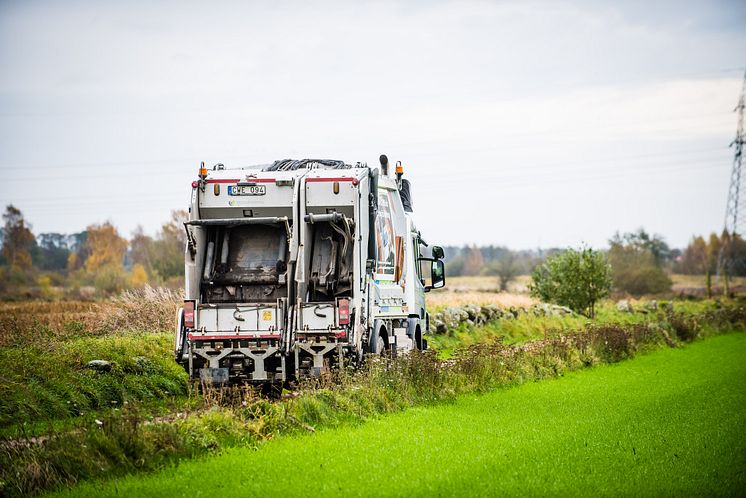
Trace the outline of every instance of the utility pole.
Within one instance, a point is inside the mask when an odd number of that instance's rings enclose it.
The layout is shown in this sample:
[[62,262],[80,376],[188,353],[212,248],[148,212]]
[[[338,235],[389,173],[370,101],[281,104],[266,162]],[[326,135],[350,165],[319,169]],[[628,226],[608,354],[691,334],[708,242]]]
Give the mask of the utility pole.
[[746,226],[746,199],[740,200],[740,193],[746,189],[746,177],[742,173],[743,146],[746,139],[744,132],[744,112],[746,108],[746,74],[745,72],[738,103],[734,110],[738,115],[736,138],[731,142],[730,147],[734,147],[734,157],[726,209],[724,228],[726,239],[719,252],[717,268],[718,275],[722,270],[725,278],[725,288],[727,294],[729,271],[732,266],[732,245],[736,237],[743,237]]

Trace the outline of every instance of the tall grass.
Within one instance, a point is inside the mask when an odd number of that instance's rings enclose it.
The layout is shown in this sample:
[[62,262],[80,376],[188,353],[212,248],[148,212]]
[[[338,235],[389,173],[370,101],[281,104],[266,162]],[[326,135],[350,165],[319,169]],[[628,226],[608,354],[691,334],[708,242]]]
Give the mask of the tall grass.
[[[188,385],[186,372],[172,359],[172,336],[168,334],[130,334],[126,335],[90,338],[79,338],[57,343],[51,348],[46,345],[21,348],[0,348],[0,400],[0,434],[36,430],[28,425],[31,421],[40,428],[49,421],[80,416],[91,411],[120,406],[125,402],[154,400],[186,395]],[[100,359],[110,362],[110,371],[102,372],[87,367],[88,361]]]
[[[99,303],[67,302],[32,302],[3,304],[0,308],[0,433],[9,435],[20,432],[33,435],[44,431],[44,426],[64,420],[128,402],[152,401],[184,396],[188,385],[186,373],[171,358],[175,312],[181,295],[170,290],[146,287],[136,291],[129,291],[114,299]],[[110,371],[102,372],[86,367],[90,360],[104,360],[110,363]]]
[[43,301],[31,301],[7,303],[0,303],[0,347],[22,347],[40,345],[48,346],[53,343],[86,336],[97,336],[148,331],[157,332],[175,330],[176,311],[181,300],[181,294],[170,289],[145,286],[140,289],[127,291],[116,297],[100,302],[64,301],[47,302]]

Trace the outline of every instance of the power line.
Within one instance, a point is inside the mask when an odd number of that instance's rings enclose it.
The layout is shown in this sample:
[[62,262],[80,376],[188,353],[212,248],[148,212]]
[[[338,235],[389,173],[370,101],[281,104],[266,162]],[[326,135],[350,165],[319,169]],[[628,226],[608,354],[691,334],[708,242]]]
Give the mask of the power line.
[[[32,171],[54,169],[86,168],[91,167],[100,168],[105,167],[154,165],[161,164],[175,163],[181,168],[192,168],[199,163],[200,159],[196,156],[189,157],[153,159],[149,158],[123,161],[100,161],[96,162],[74,161],[62,163],[0,163],[0,169],[4,169],[3,175],[12,174],[18,171],[25,170]],[[686,121],[698,120],[705,118],[725,116],[721,111],[701,114],[678,116],[655,120],[627,121],[621,123],[589,124],[572,128],[563,127],[559,130],[555,129],[532,131],[519,131],[501,132],[495,137],[500,139],[507,138],[533,137],[539,135],[560,135],[577,134],[581,135],[590,131],[614,131],[632,126],[647,125],[656,125]],[[416,141],[392,144],[397,147],[423,147],[429,150],[434,145],[442,145],[442,141]],[[696,123],[691,126],[672,128],[668,127],[656,128],[660,132],[684,132],[701,129],[702,125]],[[466,147],[450,150],[455,151],[481,151],[499,149],[505,149],[506,145],[501,145],[482,147]],[[220,161],[227,164],[226,160],[233,160],[238,161],[256,158],[256,153],[252,156],[244,155],[231,155],[221,156]],[[443,150],[430,152],[434,154],[442,154]],[[533,143],[526,146],[533,147]]]
[[[628,155],[615,158],[611,161],[624,160],[682,155],[688,156],[691,154],[717,152],[725,149],[719,148],[700,148],[693,149],[670,151],[663,151],[641,154]],[[39,170],[48,168],[42,168],[14,169],[3,172],[4,182],[44,180],[44,181],[57,180],[65,180],[74,176],[70,174],[53,176],[42,175],[13,177],[12,175],[19,173],[35,173]],[[196,169],[183,166],[178,172],[167,169],[149,170],[139,176],[156,177],[186,175],[193,173]],[[130,170],[121,169],[113,171],[98,172],[90,174],[84,176],[89,179],[93,178],[97,179],[106,178],[127,177],[133,175]],[[512,150],[513,148],[502,146],[490,146],[488,147],[455,149],[450,152],[465,152],[469,151],[478,152],[484,152],[492,150]],[[582,162],[595,163],[593,164],[610,162],[608,157],[602,158],[584,158]],[[101,163],[113,165],[129,165],[136,166],[139,162],[130,162]],[[172,162],[172,160],[158,161],[153,159],[150,163]],[[416,153],[413,155],[430,155],[430,153]],[[73,167],[70,165],[60,165],[60,168]],[[432,154],[442,154],[442,152],[433,152]],[[578,164],[577,160],[569,164]],[[95,164],[87,164],[88,168]],[[551,163],[557,165],[560,163]]]
[[[679,160],[646,165],[639,165],[613,171],[590,171],[580,168],[558,171],[550,163],[518,175],[513,174],[497,175],[482,175],[478,177],[480,182],[494,181],[493,190],[502,190],[520,186],[543,186],[564,183],[599,181],[629,177],[639,177],[641,173],[652,175],[672,172],[679,173],[714,169],[722,167],[717,161],[703,160]],[[39,209],[57,208],[63,206],[66,211],[76,208],[86,209],[106,202],[109,206],[125,202],[130,203],[134,200],[141,205],[161,205],[187,197],[184,192],[174,190],[154,192],[144,191],[136,192],[126,189],[102,195],[94,195],[83,198],[79,195],[47,197],[33,199],[17,204],[21,207]],[[450,176],[446,182],[442,179],[421,178],[417,183],[427,187],[429,191],[435,192],[441,189],[450,189],[455,185],[474,182],[474,176]]]

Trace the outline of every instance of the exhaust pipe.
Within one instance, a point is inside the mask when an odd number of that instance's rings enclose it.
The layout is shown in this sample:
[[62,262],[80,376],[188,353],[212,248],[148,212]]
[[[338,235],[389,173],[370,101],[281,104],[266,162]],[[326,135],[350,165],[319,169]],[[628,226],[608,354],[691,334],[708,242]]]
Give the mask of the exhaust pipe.
[[388,165],[389,167],[387,155],[383,154],[382,154],[379,159],[381,166],[382,173],[384,176],[388,176]]

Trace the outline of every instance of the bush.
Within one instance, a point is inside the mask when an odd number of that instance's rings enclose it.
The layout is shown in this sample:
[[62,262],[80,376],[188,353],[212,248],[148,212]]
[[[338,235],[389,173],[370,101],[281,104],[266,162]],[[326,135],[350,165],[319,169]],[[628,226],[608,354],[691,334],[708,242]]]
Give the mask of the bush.
[[118,292],[125,288],[127,283],[125,274],[122,268],[115,265],[105,265],[97,270],[94,279],[95,287],[99,290],[110,294]]
[[664,270],[657,264],[653,254],[648,250],[616,244],[609,251],[609,259],[612,269],[612,276],[614,287],[619,290],[637,296],[648,294],[655,294],[665,292],[670,290],[672,282]]
[[531,295],[546,302],[550,302],[565,306],[577,312],[592,318],[595,314],[595,305],[597,301],[609,294],[611,282],[611,270],[605,255],[589,248],[584,248],[579,250],[569,249],[547,259],[545,263],[534,270],[530,287]]

